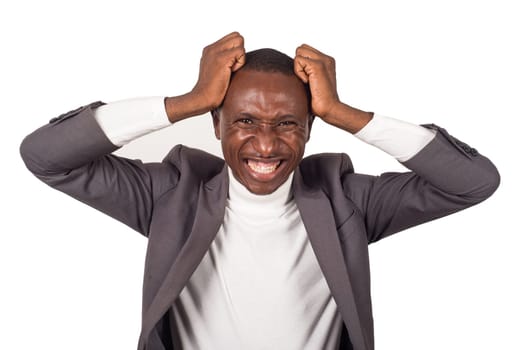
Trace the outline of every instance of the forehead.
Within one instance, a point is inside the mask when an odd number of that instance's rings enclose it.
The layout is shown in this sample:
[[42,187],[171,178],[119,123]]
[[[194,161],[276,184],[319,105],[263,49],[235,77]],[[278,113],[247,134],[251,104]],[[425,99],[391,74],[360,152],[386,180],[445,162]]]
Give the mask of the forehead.
[[288,75],[277,72],[262,72],[251,70],[240,70],[234,76],[224,99],[223,109],[226,114],[237,113],[242,113],[259,114],[263,116],[277,116],[280,114],[290,114],[298,116],[307,115],[308,111],[308,100],[305,86],[299,78],[294,75]]

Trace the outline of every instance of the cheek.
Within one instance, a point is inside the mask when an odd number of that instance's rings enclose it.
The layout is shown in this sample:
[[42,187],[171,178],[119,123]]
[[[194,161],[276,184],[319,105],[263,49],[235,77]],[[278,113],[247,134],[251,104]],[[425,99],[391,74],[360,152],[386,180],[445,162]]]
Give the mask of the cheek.
[[293,152],[298,154],[301,155],[303,154],[305,149],[305,145],[308,139],[308,137],[307,132],[295,132],[288,136],[285,141],[289,148],[293,150]]
[[296,131],[291,135],[292,139],[292,143],[298,148],[304,149],[308,140],[309,136],[308,128],[300,128],[302,129]]
[[221,135],[222,148],[225,156],[230,158],[230,159],[236,156],[244,146],[247,142],[251,135],[242,130],[234,129],[221,129],[225,131]]

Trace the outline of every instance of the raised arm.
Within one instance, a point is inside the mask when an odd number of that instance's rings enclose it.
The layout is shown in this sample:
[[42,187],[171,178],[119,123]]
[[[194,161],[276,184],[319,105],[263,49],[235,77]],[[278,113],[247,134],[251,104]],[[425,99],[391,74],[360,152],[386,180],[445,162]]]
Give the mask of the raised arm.
[[50,123],[36,130],[24,139],[20,148],[21,155],[28,169],[37,177],[49,185],[123,222],[144,235],[148,234],[155,200],[178,183],[179,170],[170,163],[155,163],[145,164],[138,160],[132,160],[110,154],[135,138],[183,119],[205,113],[220,104],[227,89],[231,72],[242,66],[244,54],[243,39],[238,33],[232,33],[205,48],[201,59],[199,79],[194,88],[187,94],[175,97],[136,99],[107,104],[95,102],[51,119]]
[[460,210],[480,202],[490,196],[498,187],[500,179],[498,171],[490,161],[473,148],[449,135],[445,130],[435,125],[420,126],[362,111],[341,102],[338,97],[336,83],[335,63],[334,59],[307,45],[302,45],[297,50],[295,61],[295,72],[305,83],[309,83],[312,97],[312,109],[315,114],[329,124],[354,134],[360,139],[381,149],[393,156],[412,172],[402,173],[385,173],[379,176],[374,176],[354,174],[350,166],[341,179],[345,194],[356,204],[365,222],[369,242],[373,242],[407,228]]

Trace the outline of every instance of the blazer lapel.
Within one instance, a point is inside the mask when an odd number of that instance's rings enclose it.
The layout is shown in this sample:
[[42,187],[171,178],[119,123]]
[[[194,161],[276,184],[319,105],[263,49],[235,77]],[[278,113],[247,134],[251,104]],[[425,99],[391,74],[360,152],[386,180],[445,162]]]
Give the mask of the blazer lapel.
[[199,191],[199,200],[195,216],[194,225],[188,238],[174,262],[169,271],[157,294],[149,307],[144,314],[143,321],[142,333],[140,337],[142,343],[146,341],[152,329],[173,303],[176,297],[184,287],[208,250],[219,229],[224,217],[228,187],[227,167],[225,166],[221,173],[207,183],[201,185]]
[[343,319],[353,345],[354,349],[366,349],[365,343],[352,288],[338,236],[330,202],[325,193],[319,188],[308,188],[304,182],[299,169],[296,170],[293,185],[294,197],[314,252],[329,287]]

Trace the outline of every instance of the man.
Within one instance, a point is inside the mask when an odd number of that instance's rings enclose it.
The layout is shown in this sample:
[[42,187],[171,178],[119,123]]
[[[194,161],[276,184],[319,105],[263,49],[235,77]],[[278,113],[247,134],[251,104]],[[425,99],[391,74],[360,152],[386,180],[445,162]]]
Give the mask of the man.
[[[144,279],[142,326],[138,349],[374,349],[371,307],[368,244],[404,229],[463,209],[489,197],[499,185],[499,173],[487,158],[435,125],[423,127],[361,111],[341,102],[337,96],[334,60],[308,45],[298,47],[294,60],[269,48],[245,54],[242,36],[233,32],[203,50],[198,81],[191,92],[177,97],[127,100],[108,104],[97,102],[62,115],[25,138],[20,150],[29,169],[44,182],[118,219],[149,238]],[[147,164],[109,154],[138,136],[211,110],[216,136],[221,142],[225,161],[198,150],[176,145],[162,163]],[[348,156],[341,154],[321,154],[302,159],[314,116],[388,152],[412,171],[404,173],[387,173],[376,177],[354,173]]]

